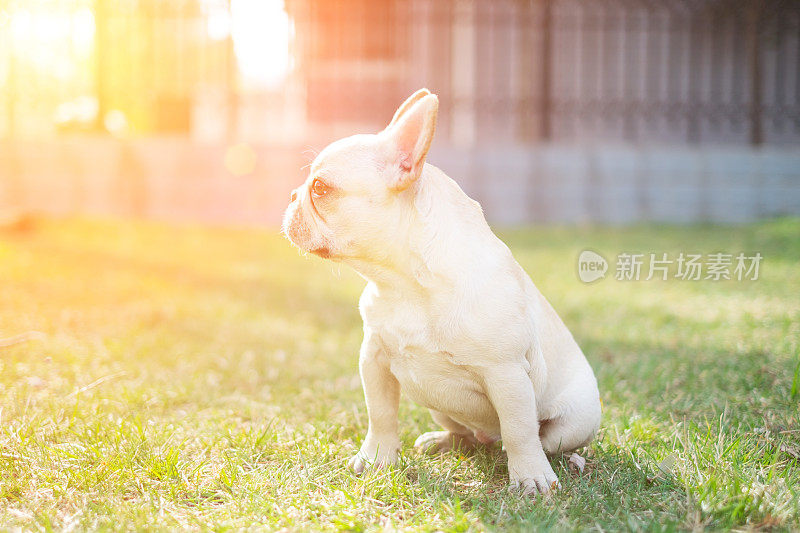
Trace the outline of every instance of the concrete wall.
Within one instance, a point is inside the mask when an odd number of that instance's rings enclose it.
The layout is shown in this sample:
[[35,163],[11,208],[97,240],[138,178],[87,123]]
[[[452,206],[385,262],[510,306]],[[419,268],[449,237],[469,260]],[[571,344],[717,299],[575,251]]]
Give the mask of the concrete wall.
[[62,214],[80,213],[131,216],[157,219],[199,221],[216,223],[277,224],[290,192],[302,179],[301,167],[309,161],[308,147],[296,146],[252,147],[256,156],[253,172],[237,176],[225,167],[228,146],[218,144],[205,144],[177,138],[161,138],[147,140],[121,141],[110,139],[73,139],[61,141],[0,143],[0,211],[28,211]]
[[625,224],[642,221],[681,223],[701,222],[738,223],[782,215],[800,215],[800,150],[786,149],[647,147],[605,145],[588,147],[564,146],[543,146],[525,150],[503,150],[464,152],[442,150],[432,154],[430,160],[447,171],[472,196],[480,200],[489,219],[498,225],[532,222]]
[[[582,223],[625,224],[642,221],[681,223],[701,222],[736,223],[781,215],[800,215],[800,151],[788,149],[637,147],[623,145],[583,147],[554,145],[525,148],[472,150],[436,147],[428,159],[446,172],[482,205],[490,222],[500,225],[527,223]],[[302,167],[314,157],[308,146],[252,146],[256,165],[251,173],[236,176],[225,164],[228,146],[171,138],[123,141],[101,138],[74,138],[44,142],[0,142],[0,213],[26,211],[60,214],[102,214],[217,223],[277,225],[291,190],[306,177]]]

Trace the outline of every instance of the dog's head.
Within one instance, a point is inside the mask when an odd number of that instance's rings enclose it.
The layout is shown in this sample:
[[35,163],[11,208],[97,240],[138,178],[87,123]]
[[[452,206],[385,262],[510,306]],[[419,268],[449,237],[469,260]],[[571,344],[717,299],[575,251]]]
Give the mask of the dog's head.
[[403,103],[386,129],[377,135],[357,135],[338,140],[327,147],[314,159],[306,182],[292,192],[290,204],[284,216],[283,229],[287,237],[301,249],[331,259],[376,259],[389,241],[396,236],[397,227],[408,218],[414,189],[422,172],[428,150],[435,130],[438,108],[438,98],[425,89],[421,89]]

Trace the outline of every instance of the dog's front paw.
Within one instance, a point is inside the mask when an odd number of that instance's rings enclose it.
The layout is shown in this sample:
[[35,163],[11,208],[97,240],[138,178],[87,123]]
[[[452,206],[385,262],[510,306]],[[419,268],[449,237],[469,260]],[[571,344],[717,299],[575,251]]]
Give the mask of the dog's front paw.
[[537,492],[545,494],[552,490],[560,488],[560,483],[548,460],[544,457],[533,459],[513,460],[509,457],[509,467],[510,485],[513,490],[521,490],[523,494],[527,495],[534,494]]
[[399,442],[393,442],[382,445],[367,439],[362,446],[357,454],[350,459],[349,466],[356,474],[361,474],[367,467],[378,468],[382,468],[396,463],[398,458]]

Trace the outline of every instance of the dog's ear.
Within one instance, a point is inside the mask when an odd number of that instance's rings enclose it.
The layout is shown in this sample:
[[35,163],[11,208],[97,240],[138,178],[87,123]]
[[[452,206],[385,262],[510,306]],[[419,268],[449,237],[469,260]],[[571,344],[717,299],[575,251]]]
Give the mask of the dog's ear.
[[419,178],[435,131],[438,112],[438,99],[436,95],[428,93],[421,96],[406,110],[398,110],[399,116],[396,122],[392,123],[383,133],[388,139],[394,152],[390,158],[390,164],[397,165],[396,179],[388,187],[398,191],[404,190]]
[[409,110],[413,104],[423,97],[427,95],[431,94],[429,90],[425,88],[421,88],[409,97],[406,100],[397,110],[394,115],[390,123],[390,126],[398,122],[399,118]]

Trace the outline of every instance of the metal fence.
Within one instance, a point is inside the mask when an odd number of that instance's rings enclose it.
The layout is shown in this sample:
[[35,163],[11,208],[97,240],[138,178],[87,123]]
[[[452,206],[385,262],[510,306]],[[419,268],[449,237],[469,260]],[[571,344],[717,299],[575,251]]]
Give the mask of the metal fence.
[[800,141],[800,40],[800,2],[721,1],[679,2],[554,2],[543,7],[544,54],[549,55],[548,70],[550,79],[544,81],[544,134],[557,138],[616,139],[690,143],[715,143],[788,144]]
[[288,5],[310,31],[297,34],[313,44],[303,46],[307,80],[321,97],[315,104],[322,109],[338,109],[338,114],[360,105],[365,116],[378,107],[386,113],[391,105],[380,100],[389,93],[393,102],[419,86],[429,86],[442,96],[442,129],[449,138],[462,144],[607,141],[624,141],[641,143],[791,145],[800,142],[800,2],[764,2],[757,0],[650,1],[642,0],[549,0],[445,1],[413,0],[395,4],[391,23],[376,14],[352,8],[362,0],[346,0],[335,5],[341,10],[360,14],[351,21],[354,41],[370,41],[374,32],[391,43],[383,57],[369,61],[340,52],[335,61],[315,52],[322,44],[340,49],[342,38],[326,29],[329,18],[313,9],[313,2],[295,1]]
[[[799,90],[800,2],[718,1],[665,2],[607,1],[591,2],[559,1],[522,4],[523,21],[539,19],[541,39],[527,47],[538,52],[540,68],[539,101],[523,101],[528,107],[539,105],[539,136],[560,140],[615,140],[689,143],[721,143],[782,144],[800,140],[800,94]],[[501,26],[519,17],[503,18],[502,4],[492,4],[486,18],[494,33],[477,47],[497,47],[497,39],[508,38]],[[496,91],[497,67],[503,59],[494,56],[493,61],[479,61],[479,80],[486,80],[483,96]],[[492,109],[492,98],[481,108]]]
[[257,142],[322,137],[358,126],[379,128],[405,94],[426,85],[442,96],[440,139],[459,145],[626,141],[634,143],[800,145],[800,2],[749,0],[594,0],[590,3],[576,0],[287,0],[291,62],[282,85],[266,87],[244,85],[228,0],[0,0],[0,137],[35,137],[49,134],[126,127],[136,134],[180,133],[212,138],[246,138]]

